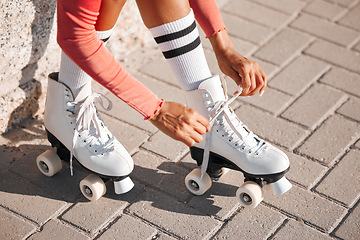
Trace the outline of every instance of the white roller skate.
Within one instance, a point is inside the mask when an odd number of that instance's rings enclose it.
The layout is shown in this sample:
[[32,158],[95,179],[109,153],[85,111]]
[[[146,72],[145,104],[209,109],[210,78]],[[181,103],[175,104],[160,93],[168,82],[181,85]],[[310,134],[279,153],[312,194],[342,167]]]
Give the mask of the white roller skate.
[[263,199],[262,187],[267,183],[271,186],[274,194],[278,195],[284,193],[290,189],[292,185],[284,176],[289,169],[289,159],[284,153],[275,147],[264,141],[250,131],[237,117],[229,105],[240,93],[236,96],[229,100],[227,99],[225,82],[220,80],[219,76],[213,76],[213,77],[201,83],[198,89],[186,92],[188,107],[195,109],[201,114],[209,119],[212,126],[211,131],[207,133],[203,141],[190,148],[192,157],[202,169],[196,168],[184,178],[186,186],[190,192],[196,195],[201,195],[207,191],[211,186],[212,180],[217,180],[222,174],[223,167],[241,171],[245,178],[244,183],[237,191],[236,195],[241,204],[250,208],[255,208]]
[[[116,139],[107,128],[98,114],[94,102],[97,97],[104,108],[101,94],[92,93],[90,83],[82,87],[77,96],[74,96],[69,88],[62,83],[58,81],[58,73],[51,73],[49,77],[47,96],[45,110],[44,122],[49,140],[53,147],[56,147],[56,151],[49,150],[37,157],[37,164],[40,171],[47,176],[52,176],[62,169],[62,160],[70,162],[71,175],[73,174],[72,163],[73,156],[84,167],[94,173],[79,182],[81,191],[85,197],[92,201],[97,200],[106,193],[106,187],[102,179],[111,179],[114,183],[115,193],[120,194],[125,193],[129,191],[133,188],[134,184],[128,175],[133,171],[134,165],[132,158],[122,145]],[[109,105],[106,109],[111,108],[111,103],[108,99]]]

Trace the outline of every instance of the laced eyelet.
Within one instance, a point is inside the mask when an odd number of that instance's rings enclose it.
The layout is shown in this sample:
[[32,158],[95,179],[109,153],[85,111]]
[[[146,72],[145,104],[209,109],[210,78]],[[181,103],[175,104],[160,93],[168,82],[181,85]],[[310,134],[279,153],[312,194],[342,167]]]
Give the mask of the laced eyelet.
[[247,153],[250,154],[253,152],[250,150],[248,150]]
[[97,152],[97,150],[94,150],[94,152]]
[[86,143],[86,140],[83,140],[84,143]]

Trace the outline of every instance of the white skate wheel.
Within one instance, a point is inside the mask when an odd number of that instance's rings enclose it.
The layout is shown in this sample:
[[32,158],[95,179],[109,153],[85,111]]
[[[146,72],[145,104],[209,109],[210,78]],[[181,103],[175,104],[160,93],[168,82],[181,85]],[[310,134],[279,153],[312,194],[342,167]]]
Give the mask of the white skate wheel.
[[49,177],[53,176],[54,175],[62,169],[62,162],[58,155],[54,151],[50,150],[48,150],[38,156],[36,160],[38,168],[43,174]]
[[201,195],[205,193],[211,186],[212,185],[212,181],[210,177],[207,173],[205,173],[202,180],[201,179],[201,170],[200,168],[196,168],[187,175],[185,179],[185,184],[187,188],[192,194],[197,195]]
[[263,199],[263,193],[261,188],[257,183],[250,181],[246,181],[243,185],[239,187],[236,193],[236,196],[238,200],[244,207],[249,208],[254,208],[258,206]]
[[127,177],[120,181],[114,181],[114,189],[116,194],[123,194],[129,192],[134,186],[134,184],[130,177]]
[[106,186],[104,182],[99,176],[92,174],[90,174],[80,182],[80,189],[82,193],[85,197],[91,201],[95,201],[102,197],[106,192]]

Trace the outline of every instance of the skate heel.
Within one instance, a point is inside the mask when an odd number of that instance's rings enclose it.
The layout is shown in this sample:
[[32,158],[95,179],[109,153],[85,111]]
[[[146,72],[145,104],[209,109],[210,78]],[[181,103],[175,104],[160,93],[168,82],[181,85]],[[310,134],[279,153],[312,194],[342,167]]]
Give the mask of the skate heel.
[[56,152],[60,159],[64,161],[69,162],[70,156],[70,152],[63,143],[54,136],[51,132],[46,129],[47,136],[48,140],[51,144],[51,146],[56,148]]
[[269,184],[272,189],[273,194],[276,195],[280,195],[288,191],[292,188],[292,184],[285,178],[287,177],[282,177],[277,181]]
[[116,194],[123,194],[129,192],[134,186],[134,184],[130,177],[127,177],[119,181],[114,181],[114,189]]

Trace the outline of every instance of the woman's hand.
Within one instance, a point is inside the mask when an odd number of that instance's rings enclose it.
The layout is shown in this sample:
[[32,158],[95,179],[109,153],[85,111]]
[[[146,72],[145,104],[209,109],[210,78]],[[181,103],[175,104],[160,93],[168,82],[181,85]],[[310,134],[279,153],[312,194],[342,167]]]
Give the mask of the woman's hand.
[[215,53],[220,68],[223,73],[228,76],[232,78],[236,83],[236,84],[241,86],[243,90],[241,96],[248,96],[255,95],[258,91],[261,96],[266,87],[267,83],[267,77],[266,75],[257,63],[249,60],[245,57],[235,51],[233,44],[226,30],[222,30],[209,38]]
[[165,102],[159,111],[159,112],[150,119],[150,122],[154,125],[160,130],[169,136],[174,139],[182,142],[191,147],[197,142],[197,143],[201,142],[203,138],[202,135],[209,131],[211,127],[208,120],[193,109],[188,108],[181,104],[173,102]]

